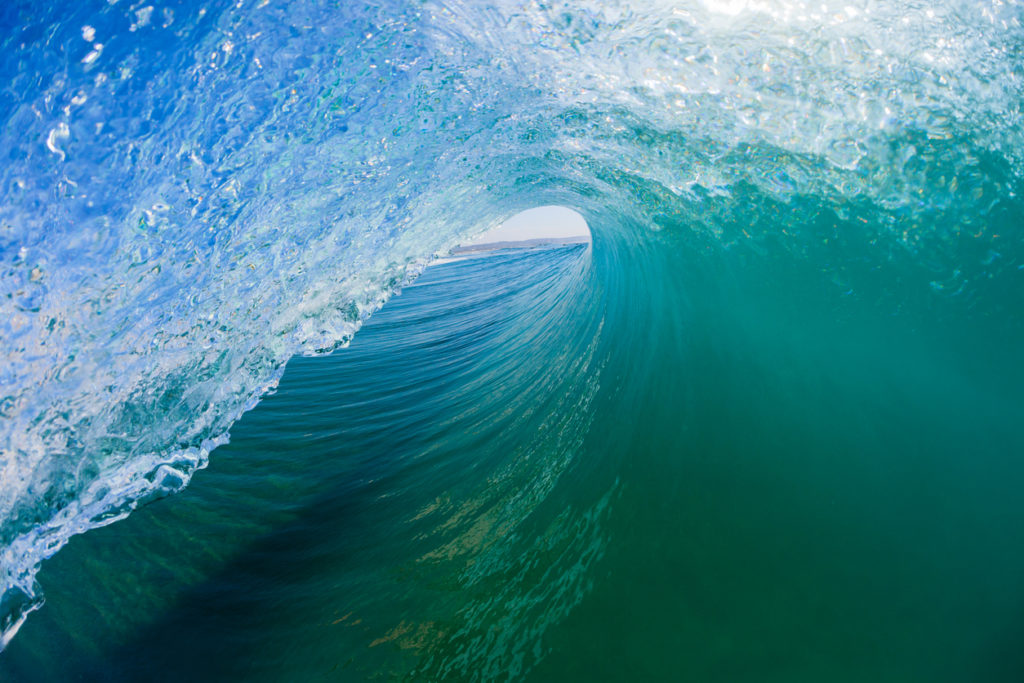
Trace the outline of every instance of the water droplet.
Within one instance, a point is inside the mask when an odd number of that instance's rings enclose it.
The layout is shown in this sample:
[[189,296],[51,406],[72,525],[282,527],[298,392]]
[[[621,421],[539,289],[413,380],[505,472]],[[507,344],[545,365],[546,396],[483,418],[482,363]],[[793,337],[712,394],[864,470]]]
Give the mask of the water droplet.
[[104,46],[100,43],[95,43],[93,46],[93,50],[86,55],[81,61],[85,64],[90,64],[98,58],[102,52]]
[[60,122],[57,126],[50,131],[46,141],[47,148],[53,153],[59,156],[62,162],[66,158],[66,154],[58,145],[59,142],[66,140],[70,137],[70,132],[66,123]]

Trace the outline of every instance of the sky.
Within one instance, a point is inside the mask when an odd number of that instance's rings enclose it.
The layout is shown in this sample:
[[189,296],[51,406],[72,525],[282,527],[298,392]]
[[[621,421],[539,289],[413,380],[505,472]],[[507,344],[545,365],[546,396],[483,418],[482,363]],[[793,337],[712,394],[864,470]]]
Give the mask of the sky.
[[540,206],[517,214],[498,226],[482,234],[465,246],[488,244],[498,242],[510,242],[549,238],[585,237],[589,240],[590,234],[588,226],[582,216],[577,212],[562,206]]

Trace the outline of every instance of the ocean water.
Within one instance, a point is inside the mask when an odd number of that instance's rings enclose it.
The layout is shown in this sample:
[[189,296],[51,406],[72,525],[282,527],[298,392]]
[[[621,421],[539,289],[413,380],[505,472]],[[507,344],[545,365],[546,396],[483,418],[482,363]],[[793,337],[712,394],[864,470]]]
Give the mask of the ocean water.
[[[3,680],[665,679],[743,681],[1019,681],[1024,674],[1024,359],[1024,51],[1021,4],[1004,0],[808,3],[796,0],[659,2],[103,2],[0,6],[0,616]],[[495,252],[426,267],[433,258],[532,206],[568,206],[589,222],[593,244]]]

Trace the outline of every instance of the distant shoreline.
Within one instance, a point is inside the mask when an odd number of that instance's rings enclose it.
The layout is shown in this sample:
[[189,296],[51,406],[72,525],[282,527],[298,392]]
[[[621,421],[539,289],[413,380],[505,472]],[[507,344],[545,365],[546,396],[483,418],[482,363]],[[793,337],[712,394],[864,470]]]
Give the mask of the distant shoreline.
[[455,247],[448,254],[453,256],[483,251],[489,251],[513,248],[526,248],[538,246],[588,243],[592,240],[586,235],[575,236],[559,238],[540,238],[518,241],[504,241]]
[[432,261],[430,265],[438,265],[460,261],[474,256],[496,251],[519,249],[529,249],[547,246],[564,246],[578,244],[590,244],[591,240],[588,235],[575,236],[559,238],[538,238],[527,240],[494,242],[482,244],[474,244],[455,247],[445,255],[439,257]]

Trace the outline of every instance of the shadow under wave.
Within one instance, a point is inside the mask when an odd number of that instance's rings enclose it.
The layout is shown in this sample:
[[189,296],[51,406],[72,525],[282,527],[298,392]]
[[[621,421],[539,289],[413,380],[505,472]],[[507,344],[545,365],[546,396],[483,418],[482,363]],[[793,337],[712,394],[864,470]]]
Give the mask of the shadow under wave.
[[[241,420],[208,469],[170,502],[144,507],[122,523],[76,538],[40,575],[52,604],[27,625],[0,665],[7,676],[40,680],[195,680],[311,678],[324,675],[467,676],[478,670],[525,671],[536,658],[537,640],[548,625],[564,616],[586,591],[586,570],[601,554],[600,518],[610,495],[604,479],[581,498],[578,491],[566,498],[560,479],[576,467],[593,416],[587,406],[598,389],[601,316],[591,285],[589,244],[499,251],[433,267],[368,323],[350,347],[325,358],[293,358],[277,392]],[[505,624],[506,638],[485,648],[475,642],[497,622]],[[57,642],[64,656],[48,657]],[[549,563],[541,575],[530,568]]]

